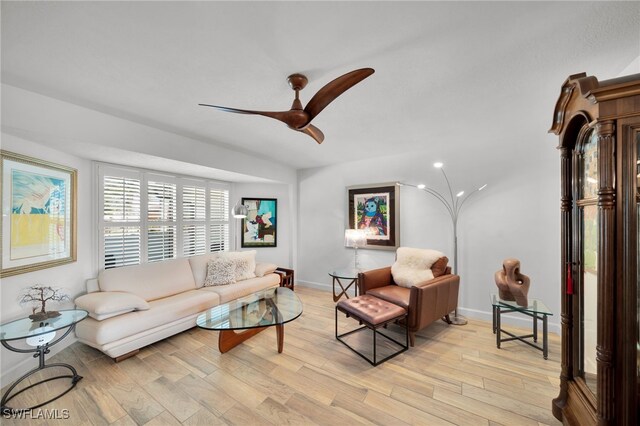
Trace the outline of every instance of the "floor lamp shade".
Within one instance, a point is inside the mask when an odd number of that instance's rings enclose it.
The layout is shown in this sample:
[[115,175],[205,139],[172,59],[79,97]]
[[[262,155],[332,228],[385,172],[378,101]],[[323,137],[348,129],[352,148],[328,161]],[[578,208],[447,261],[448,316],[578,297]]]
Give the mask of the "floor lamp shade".
[[234,218],[246,218],[248,214],[248,210],[246,206],[242,204],[240,200],[238,200],[234,207],[233,207],[231,212]]

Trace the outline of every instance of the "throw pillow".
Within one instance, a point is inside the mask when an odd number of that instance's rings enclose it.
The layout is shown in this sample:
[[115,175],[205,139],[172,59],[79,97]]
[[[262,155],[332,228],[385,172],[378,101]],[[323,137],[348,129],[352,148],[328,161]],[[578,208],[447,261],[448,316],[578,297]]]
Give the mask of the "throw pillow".
[[436,278],[444,274],[446,270],[448,263],[448,258],[445,256],[443,256],[437,260],[431,267],[432,272],[434,276],[434,278]]
[[250,265],[248,259],[244,258],[237,258],[233,260],[235,267],[235,281],[240,281],[246,279],[245,277],[251,275]]
[[74,302],[77,307],[88,311],[90,316],[95,319],[100,321],[111,317],[137,310],[146,310],[150,308],[149,304],[143,299],[135,294],[123,292],[94,292],[76,298]]
[[444,256],[444,254],[435,250],[401,247],[396,251],[397,259],[392,266],[391,270],[394,281],[400,286],[409,288],[434,278],[434,274],[431,269],[434,263]]
[[209,261],[207,265],[207,275],[204,282],[204,286],[208,286],[227,285],[236,282],[235,275],[236,264],[232,259],[216,258]]
[[256,263],[255,259],[256,255],[256,250],[248,250],[250,251],[230,252],[224,252],[220,253],[220,257],[226,259],[247,259],[249,263],[249,268],[244,275],[243,275],[238,279],[242,280],[256,277],[255,272]]

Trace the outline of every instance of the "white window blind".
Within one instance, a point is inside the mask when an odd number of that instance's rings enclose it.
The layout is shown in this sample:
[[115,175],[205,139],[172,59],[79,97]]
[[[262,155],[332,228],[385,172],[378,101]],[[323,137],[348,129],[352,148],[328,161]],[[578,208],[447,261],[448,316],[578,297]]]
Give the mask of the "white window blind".
[[147,208],[149,221],[176,221],[176,185],[167,183],[150,181],[147,184],[148,200],[148,204]]
[[104,207],[103,212],[105,222],[136,222],[140,221],[140,181],[136,179],[132,179],[124,177],[110,176],[104,176],[103,186],[104,202]]
[[190,256],[209,252],[230,250],[229,205],[229,184],[213,182],[195,178],[176,176],[124,167],[99,164],[98,171],[100,186],[99,190],[100,267],[109,268],[158,261],[184,256]]
[[133,227],[112,226],[105,227],[103,236],[104,264],[105,269],[130,265],[139,264],[141,259],[140,244],[140,227]]
[[206,253],[206,237],[205,232],[206,228],[205,225],[183,225],[183,256],[191,256]]
[[183,212],[183,220],[206,220],[206,215],[205,213],[206,207],[205,188],[197,186],[185,186],[183,188],[182,204]]
[[210,208],[209,212],[210,220],[210,230],[209,251],[212,252],[229,250],[229,191],[220,189],[209,188],[209,204]]

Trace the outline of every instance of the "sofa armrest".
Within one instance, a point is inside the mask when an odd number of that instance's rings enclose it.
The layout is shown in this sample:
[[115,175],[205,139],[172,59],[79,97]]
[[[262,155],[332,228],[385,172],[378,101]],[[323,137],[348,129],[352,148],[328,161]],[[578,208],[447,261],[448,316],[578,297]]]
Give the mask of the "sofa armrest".
[[366,294],[366,292],[372,289],[386,286],[394,284],[394,282],[391,273],[391,266],[367,271],[359,274],[359,294]]
[[457,308],[458,296],[460,279],[459,275],[447,274],[425,282],[411,288],[409,307],[409,323],[411,328],[420,329],[448,314]]
[[143,299],[133,294],[124,292],[93,292],[76,298],[74,302],[78,308],[86,310],[92,318],[100,321],[108,318],[137,310],[146,310],[150,308],[149,304]]

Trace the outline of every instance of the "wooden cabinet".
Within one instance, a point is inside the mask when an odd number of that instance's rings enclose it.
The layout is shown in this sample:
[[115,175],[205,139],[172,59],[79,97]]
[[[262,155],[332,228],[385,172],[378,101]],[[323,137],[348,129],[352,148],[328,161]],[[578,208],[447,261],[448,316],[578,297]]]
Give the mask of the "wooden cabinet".
[[561,166],[561,209],[562,355],[561,385],[558,397],[553,400],[552,409],[555,416],[566,424],[587,425],[635,425],[639,423],[640,389],[639,291],[640,273],[638,249],[640,208],[640,74],[604,81],[584,74],[571,75],[563,85],[555,108],[553,124],[550,131],[558,135]]

